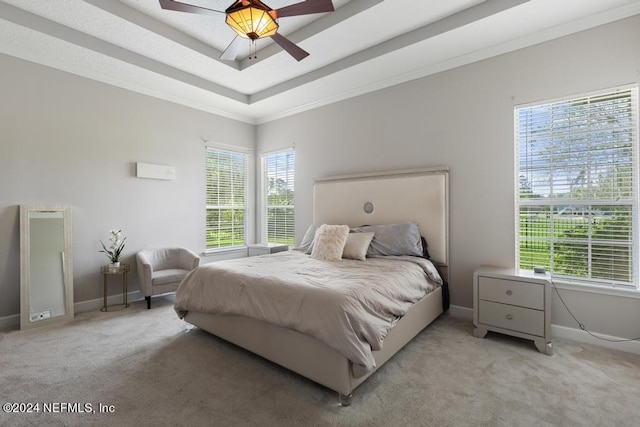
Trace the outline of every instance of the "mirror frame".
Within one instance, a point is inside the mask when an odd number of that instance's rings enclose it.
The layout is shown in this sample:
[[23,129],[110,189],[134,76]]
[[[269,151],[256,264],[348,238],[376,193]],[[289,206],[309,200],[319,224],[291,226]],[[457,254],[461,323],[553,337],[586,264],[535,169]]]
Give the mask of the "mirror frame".
[[[56,205],[38,204],[36,205],[20,205],[20,257],[21,261],[20,274],[21,298],[20,323],[22,329],[29,329],[71,320],[74,318],[73,277],[73,262],[71,220],[71,207],[67,205]],[[64,259],[63,264],[63,276],[65,295],[65,314],[63,315],[40,320],[36,322],[30,321],[30,269],[31,265],[30,254],[30,236],[29,213],[38,211],[63,212]]]

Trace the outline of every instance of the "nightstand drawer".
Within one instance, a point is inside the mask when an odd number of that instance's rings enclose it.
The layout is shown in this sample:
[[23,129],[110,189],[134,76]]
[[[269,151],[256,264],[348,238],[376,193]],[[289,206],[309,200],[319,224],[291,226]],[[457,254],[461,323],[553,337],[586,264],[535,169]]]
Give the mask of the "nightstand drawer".
[[545,312],[526,308],[486,301],[480,301],[479,305],[478,322],[482,324],[525,333],[543,337],[545,336]]
[[478,281],[478,296],[480,300],[485,300],[508,304],[518,306],[532,308],[538,310],[544,310],[544,285],[533,283],[479,276]]

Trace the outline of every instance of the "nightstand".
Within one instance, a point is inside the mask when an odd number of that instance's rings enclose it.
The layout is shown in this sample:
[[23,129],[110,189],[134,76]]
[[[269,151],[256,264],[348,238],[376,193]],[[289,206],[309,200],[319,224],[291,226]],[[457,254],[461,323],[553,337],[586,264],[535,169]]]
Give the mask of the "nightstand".
[[488,331],[492,331],[533,340],[538,351],[550,355],[552,354],[551,332],[550,287],[550,282],[548,274],[539,274],[523,270],[481,266],[474,273],[474,337],[483,338]]
[[279,252],[287,251],[290,247],[287,245],[271,243],[261,243],[259,244],[254,244],[248,245],[248,256],[256,256],[269,254],[273,254]]

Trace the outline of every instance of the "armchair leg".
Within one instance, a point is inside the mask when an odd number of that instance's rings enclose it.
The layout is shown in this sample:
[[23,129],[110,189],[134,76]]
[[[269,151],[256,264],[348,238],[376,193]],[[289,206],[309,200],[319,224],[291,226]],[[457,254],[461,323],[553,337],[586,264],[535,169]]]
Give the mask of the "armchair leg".
[[146,296],[145,299],[147,303],[147,309],[150,309],[151,307],[151,296]]

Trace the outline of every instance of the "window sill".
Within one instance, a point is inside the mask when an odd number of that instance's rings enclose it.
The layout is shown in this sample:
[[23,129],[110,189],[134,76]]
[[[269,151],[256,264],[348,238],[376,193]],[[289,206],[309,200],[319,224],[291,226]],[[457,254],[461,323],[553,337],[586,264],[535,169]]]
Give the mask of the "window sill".
[[214,256],[218,254],[227,254],[235,252],[242,253],[247,253],[248,247],[246,246],[237,246],[235,247],[224,248],[212,249],[207,249],[202,252],[203,257],[204,256]]
[[581,282],[557,278],[552,278],[553,285],[560,289],[583,292],[600,294],[619,297],[640,299],[640,290],[621,286],[615,287],[600,286]]

